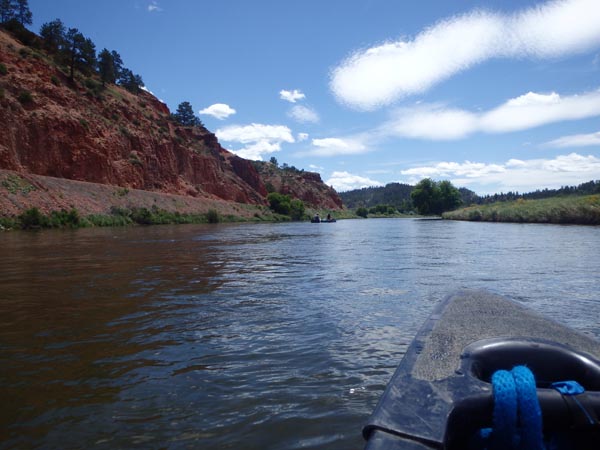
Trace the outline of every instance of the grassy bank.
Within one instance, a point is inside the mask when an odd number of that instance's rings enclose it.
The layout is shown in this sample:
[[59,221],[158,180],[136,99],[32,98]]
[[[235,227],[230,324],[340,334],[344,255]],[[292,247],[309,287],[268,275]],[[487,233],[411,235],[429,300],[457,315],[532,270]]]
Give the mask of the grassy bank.
[[487,205],[474,205],[466,208],[444,213],[442,218],[452,220],[480,221],[503,222],[532,223],[579,224],[600,225],[600,195],[590,195],[588,196],[566,196],[535,200],[528,200],[520,199],[509,202],[500,202]]
[[[44,214],[37,208],[32,208],[15,217],[0,217],[0,230],[28,230],[58,228],[75,228],[136,225],[177,224],[210,223],[245,221],[249,220],[234,216],[222,216],[215,210],[210,210],[203,214],[191,214],[172,212],[155,208],[143,208],[112,208],[111,214],[93,214],[85,216],[81,215],[77,209],[54,211],[48,214]],[[261,220],[257,215],[256,220]]]
[[[17,230],[32,230],[70,228],[107,227],[137,225],[192,224],[248,222],[288,222],[293,220],[289,215],[277,214],[265,208],[255,207],[256,211],[252,217],[231,215],[223,215],[213,208],[204,213],[185,213],[173,212],[157,208],[125,208],[113,207],[110,214],[97,214],[83,215],[76,209],[53,211],[48,214],[43,213],[36,207],[27,210],[18,216],[8,217],[0,217],[0,231]],[[357,217],[347,212],[338,215],[336,211],[335,217],[340,218],[350,218]],[[302,220],[309,221],[311,216],[305,215]]]

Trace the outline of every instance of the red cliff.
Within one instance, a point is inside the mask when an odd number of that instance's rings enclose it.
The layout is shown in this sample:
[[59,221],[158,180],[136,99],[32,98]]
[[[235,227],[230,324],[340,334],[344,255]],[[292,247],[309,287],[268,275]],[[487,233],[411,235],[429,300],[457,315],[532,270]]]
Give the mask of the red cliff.
[[[26,174],[33,174],[187,196],[220,199],[233,202],[265,205],[267,192],[265,181],[252,162],[240,158],[221,147],[216,137],[203,127],[183,127],[174,122],[166,105],[148,92],[133,94],[114,84],[103,86],[97,77],[77,78],[73,83],[43,50],[26,47],[4,31],[0,31],[0,110],[0,168]],[[306,174],[304,184],[322,185],[323,191],[306,189],[291,194],[318,208],[341,208],[339,197],[322,183],[318,174]]]

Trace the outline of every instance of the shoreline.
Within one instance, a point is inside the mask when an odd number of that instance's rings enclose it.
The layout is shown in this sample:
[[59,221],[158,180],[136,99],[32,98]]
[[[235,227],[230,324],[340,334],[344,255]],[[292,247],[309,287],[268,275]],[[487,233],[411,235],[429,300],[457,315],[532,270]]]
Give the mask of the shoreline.
[[553,197],[542,199],[519,199],[515,201],[500,202],[484,205],[472,205],[468,207],[443,213],[442,217],[446,220],[455,220],[477,222],[531,223],[543,224],[588,225],[600,225],[600,193],[591,195],[576,195]]

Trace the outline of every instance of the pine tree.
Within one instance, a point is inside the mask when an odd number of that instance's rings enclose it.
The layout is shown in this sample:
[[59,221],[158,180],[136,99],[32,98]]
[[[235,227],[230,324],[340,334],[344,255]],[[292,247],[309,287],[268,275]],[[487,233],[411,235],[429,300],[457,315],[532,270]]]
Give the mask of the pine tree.
[[23,25],[32,25],[32,14],[29,8],[27,0],[13,0],[13,7],[15,11],[15,18]]
[[202,125],[200,119],[194,114],[192,106],[189,101],[185,101],[179,104],[176,112],[172,117],[180,124],[186,126],[198,126]]
[[135,74],[129,69],[123,68],[120,75],[119,80],[119,84],[129,91],[133,93],[139,93],[141,89],[144,84],[142,79],[140,75]]
[[0,0],[0,23],[5,23],[7,22],[15,17],[15,13],[12,0]]
[[119,53],[113,50],[111,53],[113,64],[113,70],[115,77],[115,83],[121,76],[121,75],[123,68],[123,62]]
[[117,78],[114,71],[114,60],[112,55],[110,51],[105,48],[98,54],[98,66],[99,72],[103,85],[106,83],[115,83]]
[[45,47],[51,52],[55,53],[61,50],[65,45],[65,36],[66,34],[64,25],[60,19],[56,19],[53,21],[49,22],[42,25],[40,29],[40,36],[43,38]]
[[96,50],[95,45],[91,39],[86,38],[83,44],[81,49],[80,66],[80,70],[87,75],[89,75],[96,72],[97,65]]
[[74,81],[74,71],[79,57],[80,49],[83,44],[85,40],[84,36],[75,28],[69,28],[65,36],[65,46],[64,51],[67,58],[69,62],[70,72],[70,79]]
[[63,51],[67,59],[70,69],[70,79],[74,80],[74,71],[76,69],[87,75],[91,74],[95,70],[96,64],[96,57],[95,46],[91,39],[85,37],[75,28],[70,28],[65,35],[65,45]]

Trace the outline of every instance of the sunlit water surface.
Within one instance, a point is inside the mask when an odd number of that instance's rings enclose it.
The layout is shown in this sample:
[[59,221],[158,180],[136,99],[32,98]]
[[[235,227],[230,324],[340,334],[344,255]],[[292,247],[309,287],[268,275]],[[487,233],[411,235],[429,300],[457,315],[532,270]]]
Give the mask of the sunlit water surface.
[[437,220],[345,220],[332,224],[279,224],[191,226],[166,226],[0,234],[0,399],[0,448],[87,448],[318,449],[360,449],[363,444],[360,431],[412,338],[437,302],[456,288],[484,288],[509,297],[588,334],[600,337],[600,227],[467,223]]

